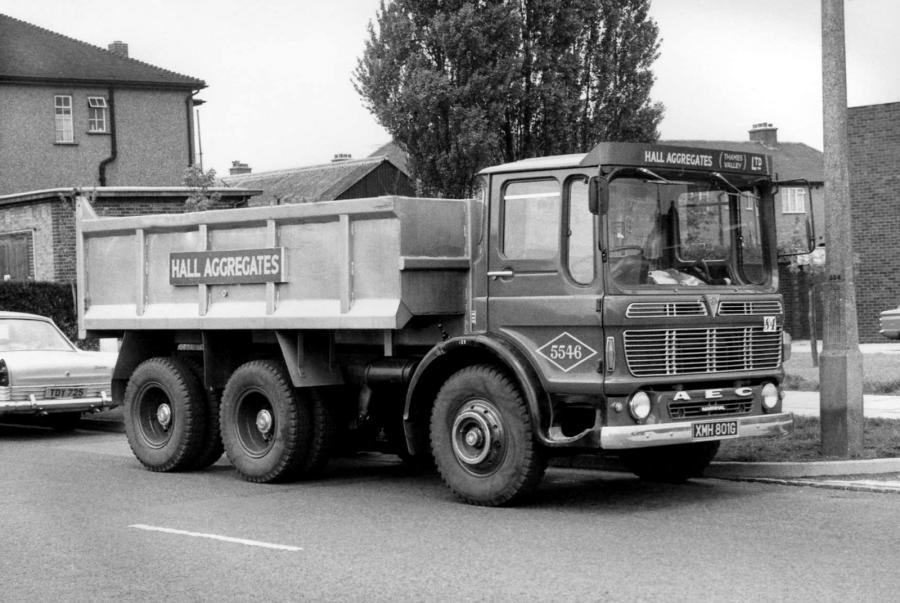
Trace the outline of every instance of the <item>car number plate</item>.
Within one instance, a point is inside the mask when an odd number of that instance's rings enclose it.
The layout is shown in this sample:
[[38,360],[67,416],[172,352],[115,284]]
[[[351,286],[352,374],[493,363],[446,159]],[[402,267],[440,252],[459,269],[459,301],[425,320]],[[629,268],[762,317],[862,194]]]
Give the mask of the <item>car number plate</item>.
[[70,398],[79,398],[84,397],[84,388],[46,388],[45,393],[45,397],[49,399]]
[[738,421],[717,421],[715,422],[698,422],[692,424],[692,437],[694,440],[736,437],[739,435],[738,428]]

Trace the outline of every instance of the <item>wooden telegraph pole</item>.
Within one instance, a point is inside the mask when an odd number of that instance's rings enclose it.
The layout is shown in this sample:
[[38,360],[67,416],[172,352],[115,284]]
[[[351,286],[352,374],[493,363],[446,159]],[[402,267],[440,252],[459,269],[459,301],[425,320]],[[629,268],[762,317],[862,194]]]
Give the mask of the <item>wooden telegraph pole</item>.
[[849,184],[845,47],[844,40],[844,0],[821,0],[822,32],[826,256],[826,282],[821,286],[824,299],[823,346],[819,367],[820,385],[820,407],[822,446],[824,455],[845,457],[857,455],[862,451],[863,441],[862,355],[859,349],[855,293]]

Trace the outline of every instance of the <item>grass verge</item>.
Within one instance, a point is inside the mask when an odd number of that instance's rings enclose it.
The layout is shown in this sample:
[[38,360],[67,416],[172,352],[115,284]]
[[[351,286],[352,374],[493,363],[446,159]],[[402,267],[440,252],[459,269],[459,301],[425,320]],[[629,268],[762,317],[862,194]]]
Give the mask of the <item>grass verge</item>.
[[[863,359],[863,392],[867,394],[900,394],[900,354],[864,354]],[[819,391],[819,368],[812,365],[811,355],[807,353],[794,353],[790,359],[784,363],[786,375],[784,385],[785,389],[804,391]]]
[[[838,460],[837,458],[824,456],[821,451],[820,420],[816,417],[794,416],[794,432],[791,436],[780,438],[748,438],[723,441],[715,461],[766,462],[780,462]],[[900,457],[900,419],[866,418],[864,425],[864,450],[858,459]]]

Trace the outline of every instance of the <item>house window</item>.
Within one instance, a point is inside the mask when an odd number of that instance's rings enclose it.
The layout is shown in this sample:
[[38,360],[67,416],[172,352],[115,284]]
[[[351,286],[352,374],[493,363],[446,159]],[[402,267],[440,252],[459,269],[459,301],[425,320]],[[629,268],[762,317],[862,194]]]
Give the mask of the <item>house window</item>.
[[806,207],[807,191],[805,188],[781,188],[782,214],[803,214],[807,213]]
[[88,132],[95,133],[106,133],[108,120],[108,106],[106,98],[102,97],[96,97],[92,96],[88,98]]
[[0,280],[8,280],[21,281],[33,279],[33,269],[32,265],[33,257],[31,232],[0,235]]
[[55,107],[55,139],[56,143],[74,143],[74,135],[72,105],[72,96],[66,95],[57,95],[54,97]]

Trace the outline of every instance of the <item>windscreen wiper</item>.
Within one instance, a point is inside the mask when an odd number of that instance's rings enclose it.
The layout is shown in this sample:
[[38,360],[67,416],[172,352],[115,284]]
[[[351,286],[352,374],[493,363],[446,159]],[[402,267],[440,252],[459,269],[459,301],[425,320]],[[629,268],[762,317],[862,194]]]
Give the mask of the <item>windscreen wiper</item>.
[[711,172],[710,177],[724,184],[732,189],[736,193],[739,195],[742,194],[742,191],[725,178],[721,173],[717,172]]

